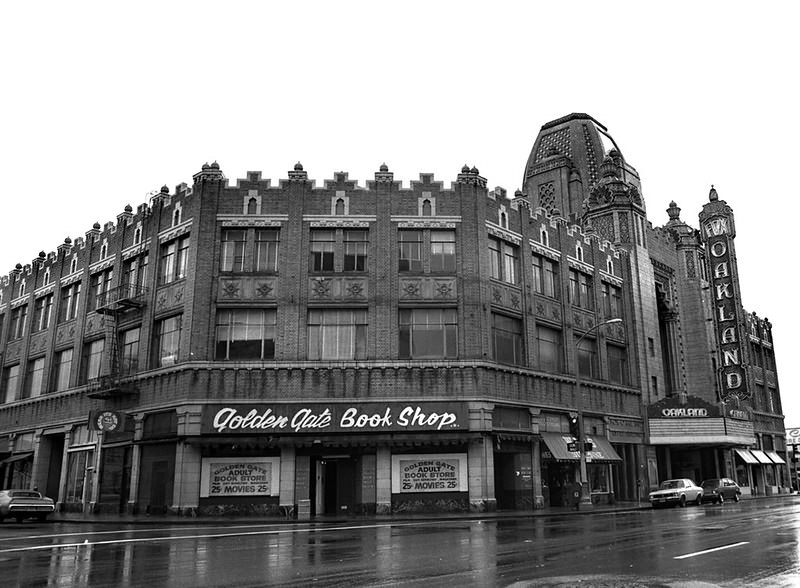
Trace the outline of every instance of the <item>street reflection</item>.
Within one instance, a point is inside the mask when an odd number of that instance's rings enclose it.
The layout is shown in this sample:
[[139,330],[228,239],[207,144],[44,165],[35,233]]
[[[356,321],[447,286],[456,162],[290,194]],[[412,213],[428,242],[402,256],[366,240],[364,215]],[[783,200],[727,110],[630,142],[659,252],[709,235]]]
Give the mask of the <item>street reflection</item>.
[[[783,578],[784,585],[800,585],[800,508],[790,512],[760,512],[753,518],[741,517],[738,510],[676,511],[669,512],[643,511],[623,516],[526,517],[515,519],[458,520],[328,525],[258,526],[245,529],[200,527],[93,536],[90,530],[80,535],[44,538],[37,546],[33,535],[22,538],[33,550],[0,553],[0,585],[97,586],[205,586],[258,585],[304,586],[312,583],[344,586],[418,584],[423,578],[435,585],[491,586],[559,575],[582,573],[626,575],[640,577],[690,577],[724,585],[751,584],[771,576]],[[90,537],[83,545],[76,537]],[[746,545],[725,549],[740,542]]]

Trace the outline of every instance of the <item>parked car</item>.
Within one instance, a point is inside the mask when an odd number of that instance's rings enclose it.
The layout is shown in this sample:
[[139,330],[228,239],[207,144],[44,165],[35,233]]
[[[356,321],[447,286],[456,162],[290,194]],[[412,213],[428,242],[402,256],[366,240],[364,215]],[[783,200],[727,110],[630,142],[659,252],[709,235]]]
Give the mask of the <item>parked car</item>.
[[701,504],[703,490],[690,479],[671,479],[660,483],[658,490],[649,493],[649,500],[653,508],[664,506],[673,506],[677,505],[683,507],[688,503]]
[[54,512],[54,500],[44,496],[39,492],[35,490],[12,489],[0,490],[0,523],[6,518],[15,518],[17,522],[21,522],[27,518],[35,518],[40,521],[44,521],[48,515]]
[[713,479],[704,480],[701,484],[703,491],[702,502],[709,502],[722,504],[726,500],[732,500],[737,503],[740,500],[741,490],[738,484],[730,478],[715,478]]

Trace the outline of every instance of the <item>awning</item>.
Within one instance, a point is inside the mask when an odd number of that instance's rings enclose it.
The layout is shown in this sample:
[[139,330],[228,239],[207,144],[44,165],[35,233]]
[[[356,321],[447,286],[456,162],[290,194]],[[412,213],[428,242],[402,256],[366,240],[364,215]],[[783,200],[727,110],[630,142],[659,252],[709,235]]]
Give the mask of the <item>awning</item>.
[[744,449],[735,449],[736,454],[747,464],[758,464],[759,462],[748,450]]
[[[541,434],[551,458],[556,461],[580,461],[580,454],[577,450],[573,452],[569,451],[567,445],[573,441],[573,437],[557,433],[543,433]],[[618,455],[606,438],[597,436],[587,436],[586,441],[591,442],[593,446],[592,450],[586,452],[586,457],[587,463],[602,463],[621,462],[622,458]]]
[[14,454],[4,460],[0,461],[0,465],[7,464],[28,459],[33,458],[33,452],[26,452]]
[[783,465],[786,463],[777,452],[773,451],[765,451],[766,454],[774,463]]
[[762,450],[752,449],[749,451],[753,454],[760,464],[764,464],[771,465],[774,463]]

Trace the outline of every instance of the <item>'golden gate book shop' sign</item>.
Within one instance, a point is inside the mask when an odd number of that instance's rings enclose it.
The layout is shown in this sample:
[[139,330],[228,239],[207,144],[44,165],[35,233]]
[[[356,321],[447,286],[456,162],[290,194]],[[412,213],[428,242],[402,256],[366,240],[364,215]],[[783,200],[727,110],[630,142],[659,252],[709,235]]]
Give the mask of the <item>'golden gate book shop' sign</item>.
[[420,402],[416,403],[357,403],[325,404],[321,403],[208,405],[203,409],[202,434],[256,434],[261,435],[282,434],[362,432],[445,431],[468,429],[468,415],[465,403]]
[[417,455],[392,455],[392,493],[449,492],[466,492],[468,488],[467,471],[467,454],[421,454]]
[[256,496],[277,496],[279,492],[279,458],[258,457],[260,458],[206,458],[202,459],[201,480],[201,497]]

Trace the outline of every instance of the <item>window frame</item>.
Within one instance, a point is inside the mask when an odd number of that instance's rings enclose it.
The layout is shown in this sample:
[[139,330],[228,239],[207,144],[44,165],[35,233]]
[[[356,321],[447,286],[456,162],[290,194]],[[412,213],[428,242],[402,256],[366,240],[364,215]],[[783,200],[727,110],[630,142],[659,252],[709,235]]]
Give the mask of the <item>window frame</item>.
[[[215,321],[214,356],[215,361],[262,361],[275,359],[277,336],[277,309],[259,308],[218,308]],[[243,329],[246,335],[257,329],[259,335],[258,339],[252,338],[239,339],[234,336]],[[253,349],[253,341],[258,341],[259,352],[257,357],[252,354],[243,353],[238,350]],[[255,312],[259,314],[258,320],[251,322],[247,319],[256,316]],[[232,345],[236,356],[231,356]],[[244,320],[234,320],[243,316]],[[224,345],[224,354],[220,353]],[[225,337],[220,336],[224,333]]]
[[308,360],[327,361],[356,360],[367,360],[368,310],[364,308],[349,308],[321,309],[313,308],[308,310],[307,323],[307,356]]
[[[398,329],[399,337],[398,356],[403,359],[458,359],[459,353],[458,312],[456,308],[400,308],[398,315]],[[438,351],[430,352],[425,350],[439,347]]]

